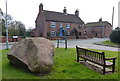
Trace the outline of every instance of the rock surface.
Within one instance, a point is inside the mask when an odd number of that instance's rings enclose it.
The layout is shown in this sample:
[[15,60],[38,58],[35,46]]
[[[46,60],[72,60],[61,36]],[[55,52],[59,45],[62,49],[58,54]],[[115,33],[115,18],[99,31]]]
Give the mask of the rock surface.
[[46,74],[50,72],[51,70],[52,65],[53,67],[53,63],[54,49],[54,44],[50,41],[48,39],[42,38],[27,38],[29,39],[25,39],[19,42],[14,44],[10,51],[7,55],[10,62],[12,64],[16,66],[26,67],[32,72],[38,74]]

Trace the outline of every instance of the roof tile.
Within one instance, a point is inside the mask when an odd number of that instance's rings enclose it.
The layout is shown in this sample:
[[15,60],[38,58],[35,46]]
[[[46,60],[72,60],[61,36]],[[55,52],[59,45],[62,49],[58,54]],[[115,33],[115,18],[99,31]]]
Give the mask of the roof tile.
[[80,18],[75,15],[71,14],[66,14],[58,12],[50,11],[48,11],[44,10],[43,13],[44,11],[45,19],[48,21],[54,21],[63,22],[76,23],[84,24],[84,23]]

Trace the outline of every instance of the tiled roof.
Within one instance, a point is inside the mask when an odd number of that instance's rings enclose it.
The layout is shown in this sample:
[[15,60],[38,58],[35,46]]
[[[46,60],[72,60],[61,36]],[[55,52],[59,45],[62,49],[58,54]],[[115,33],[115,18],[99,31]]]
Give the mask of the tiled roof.
[[73,14],[67,14],[58,12],[50,11],[43,10],[44,16],[45,14],[45,19],[48,21],[54,21],[58,22],[56,21],[60,22],[64,22],[73,23],[77,23],[84,24],[84,23],[80,18]]
[[85,26],[90,27],[101,27],[107,25],[108,24],[112,25],[107,21],[104,21],[100,22],[94,22],[86,23]]

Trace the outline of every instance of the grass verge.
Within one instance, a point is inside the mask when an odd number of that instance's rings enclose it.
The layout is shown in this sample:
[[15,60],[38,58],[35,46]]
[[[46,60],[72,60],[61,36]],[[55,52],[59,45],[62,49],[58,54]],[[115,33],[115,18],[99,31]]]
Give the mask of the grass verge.
[[[7,58],[7,54],[9,50],[3,50],[2,53],[3,51],[2,58],[2,69],[3,67],[2,71],[3,75],[2,76],[3,79],[118,79],[118,62],[118,58],[117,58],[116,63],[116,69],[117,73],[115,73],[108,75],[103,75],[82,65],[83,64],[78,63],[74,60],[76,60],[76,52],[75,48],[70,48],[66,50],[63,48],[56,48],[54,59],[54,65],[52,69],[51,73],[47,74],[49,75],[41,76],[36,76],[33,74],[29,72],[19,68],[17,68],[9,64],[9,60]],[[106,56],[107,57],[118,57],[118,52],[108,51],[104,51]],[[103,51],[101,50],[95,50],[98,51]]]
[[108,40],[107,41],[103,41],[102,43],[108,45],[116,45],[116,46],[120,45],[120,44],[114,43]]
[[0,81],[2,78],[2,50],[0,50]]

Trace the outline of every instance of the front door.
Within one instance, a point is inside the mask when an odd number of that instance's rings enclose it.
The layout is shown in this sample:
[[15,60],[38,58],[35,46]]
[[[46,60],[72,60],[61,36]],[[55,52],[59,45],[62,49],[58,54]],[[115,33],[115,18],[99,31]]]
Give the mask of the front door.
[[79,37],[78,32],[75,27],[71,32],[72,37],[73,36],[76,36],[76,39],[80,38]]

